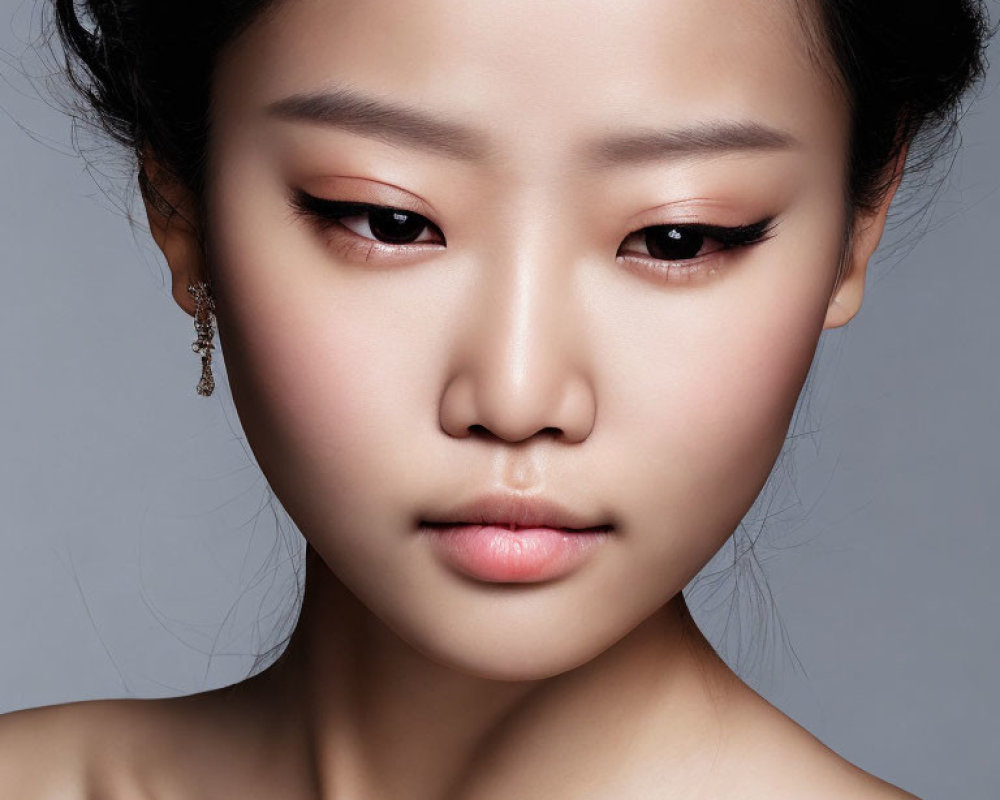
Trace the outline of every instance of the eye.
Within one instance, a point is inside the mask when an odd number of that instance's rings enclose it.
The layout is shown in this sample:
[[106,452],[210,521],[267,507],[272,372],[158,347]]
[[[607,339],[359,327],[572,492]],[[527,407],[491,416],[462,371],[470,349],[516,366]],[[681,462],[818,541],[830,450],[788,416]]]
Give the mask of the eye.
[[427,240],[426,233],[430,232],[431,223],[425,218],[413,212],[389,207],[371,206],[356,213],[352,210],[336,219],[340,224],[360,236],[389,244],[408,244]]
[[628,260],[644,262],[652,266],[654,270],[663,271],[665,267],[675,276],[679,274],[688,276],[704,271],[712,271],[712,267],[705,265],[715,260],[718,255],[727,251],[733,251],[761,242],[770,237],[774,226],[774,218],[770,217],[752,224],[728,227],[703,224],[662,224],[644,228],[629,235],[621,244],[617,255]]
[[409,210],[373,204],[322,199],[297,190],[291,202],[298,213],[317,222],[325,230],[337,225],[362,239],[391,246],[428,243],[444,244],[444,238],[439,229],[425,217]]

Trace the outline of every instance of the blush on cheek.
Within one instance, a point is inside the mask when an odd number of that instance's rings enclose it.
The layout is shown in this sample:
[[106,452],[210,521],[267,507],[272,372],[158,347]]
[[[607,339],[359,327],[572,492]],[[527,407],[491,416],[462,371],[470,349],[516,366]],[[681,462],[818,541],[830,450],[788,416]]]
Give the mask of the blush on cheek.
[[796,403],[814,355],[822,320],[815,315],[775,316],[780,323],[745,329],[737,356],[727,362],[725,374],[717,376],[717,386],[725,386],[727,391],[714,406],[706,421],[706,451],[721,457],[713,471],[731,487],[743,487],[739,503],[748,506],[760,491],[782,448]]
[[[644,411],[650,421],[642,447],[650,455],[650,465],[657,475],[653,492],[666,517],[674,518],[679,530],[691,530],[691,536],[701,541],[720,541],[730,534],[758,496],[783,445],[794,408],[811,363],[822,325],[822,316],[800,297],[799,302],[765,315],[753,310],[727,316],[731,325],[707,327],[699,332],[697,355],[679,357],[669,370],[671,382],[649,393],[658,400]],[[658,428],[660,433],[649,437],[649,427]]]
[[245,386],[247,403],[259,406],[264,417],[260,422],[275,445],[285,452],[286,457],[307,456],[317,450],[326,449],[329,457],[331,449],[357,451],[359,458],[372,435],[366,429],[371,425],[373,396],[378,390],[366,391],[366,379],[377,372],[364,348],[358,348],[350,336],[337,336],[335,331],[323,330],[299,334],[290,326],[271,334],[263,334],[257,330],[246,330],[240,337],[239,370],[231,377]]
[[314,545],[328,536],[332,524],[346,524],[359,490],[379,484],[378,455],[381,449],[374,440],[362,395],[357,389],[358,376],[364,374],[348,351],[320,358],[318,352],[302,345],[289,330],[268,337],[258,327],[229,326],[220,319],[220,333],[227,349],[227,367],[234,400],[245,434],[264,476],[298,527]]

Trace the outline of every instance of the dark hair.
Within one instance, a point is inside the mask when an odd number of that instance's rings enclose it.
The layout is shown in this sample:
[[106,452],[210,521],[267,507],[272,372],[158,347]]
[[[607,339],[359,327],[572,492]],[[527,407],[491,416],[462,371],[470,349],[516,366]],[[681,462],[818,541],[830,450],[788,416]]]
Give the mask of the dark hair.
[[[201,198],[204,187],[210,80],[219,52],[262,15],[281,4],[270,0],[51,0],[64,53],[64,74],[85,102],[73,108],[74,115],[97,126],[126,148],[134,158],[140,190],[167,211],[141,167],[143,150],[148,146],[168,173]],[[961,97],[985,71],[985,49],[990,30],[983,0],[926,0],[917,7],[907,0],[790,0],[798,9],[817,60],[842,87],[852,110],[852,132],[845,200],[850,206],[864,210],[876,206],[892,179],[890,168],[904,146],[908,147],[907,172],[932,162],[956,131]]]
[[[855,207],[869,209],[877,205],[893,176],[885,171],[906,145],[912,149],[907,155],[908,168],[929,163],[957,129],[959,100],[986,69],[985,50],[989,34],[985,6],[972,0],[942,0],[915,4],[898,0],[816,0],[822,25],[822,47],[836,69],[836,78],[846,93],[853,114],[849,182],[850,201]],[[922,132],[929,134],[923,138],[923,150],[912,146]]]

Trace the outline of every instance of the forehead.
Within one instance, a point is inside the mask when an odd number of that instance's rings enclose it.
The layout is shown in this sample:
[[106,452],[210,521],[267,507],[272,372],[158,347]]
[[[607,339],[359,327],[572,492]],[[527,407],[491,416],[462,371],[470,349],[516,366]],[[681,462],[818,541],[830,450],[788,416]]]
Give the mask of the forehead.
[[512,152],[559,146],[578,136],[630,127],[680,125],[718,119],[756,120],[787,131],[814,148],[839,148],[846,137],[846,104],[827,73],[812,60],[801,9],[791,0],[342,0],[282,0],[227,48],[218,64],[213,90],[214,113],[247,121],[262,120],[265,106],[291,94],[349,86],[475,124]]

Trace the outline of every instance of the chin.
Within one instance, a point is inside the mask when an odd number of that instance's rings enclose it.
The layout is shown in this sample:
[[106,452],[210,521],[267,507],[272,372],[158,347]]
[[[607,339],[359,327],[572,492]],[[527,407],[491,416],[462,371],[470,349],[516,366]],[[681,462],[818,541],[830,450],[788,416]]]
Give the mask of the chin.
[[631,627],[627,621],[580,613],[579,604],[567,603],[563,609],[548,603],[528,601],[527,605],[509,597],[492,602],[479,615],[473,607],[461,616],[436,614],[420,619],[409,618],[401,624],[390,626],[397,636],[428,659],[466,675],[498,681],[528,681],[541,680],[575,669],[595,658],[628,633]]
[[543,680],[572,670],[586,663],[607,648],[569,640],[564,637],[555,636],[540,646],[532,640],[523,638],[494,638],[489,641],[473,636],[466,642],[434,642],[432,647],[422,642],[420,648],[425,656],[444,666],[468,676],[497,681],[518,682]]

